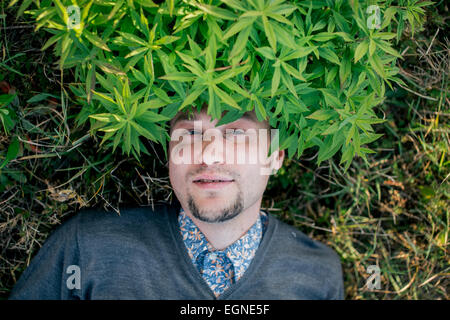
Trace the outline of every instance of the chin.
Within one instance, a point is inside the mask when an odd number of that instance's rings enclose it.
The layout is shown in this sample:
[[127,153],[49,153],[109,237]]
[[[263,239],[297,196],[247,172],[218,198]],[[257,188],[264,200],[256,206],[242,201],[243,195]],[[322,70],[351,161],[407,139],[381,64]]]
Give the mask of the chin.
[[196,204],[199,210],[203,212],[216,212],[226,208],[229,207],[228,203],[229,202],[224,200],[215,198],[211,198],[207,199],[202,199],[198,201],[196,201]]

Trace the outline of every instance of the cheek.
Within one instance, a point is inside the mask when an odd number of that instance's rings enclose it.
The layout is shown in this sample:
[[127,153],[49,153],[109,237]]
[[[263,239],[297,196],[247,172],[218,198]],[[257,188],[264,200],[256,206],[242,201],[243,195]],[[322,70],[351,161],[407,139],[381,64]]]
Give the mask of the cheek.
[[169,163],[169,176],[170,182],[173,188],[177,190],[182,192],[185,187],[185,170],[178,165],[175,165],[171,163]]

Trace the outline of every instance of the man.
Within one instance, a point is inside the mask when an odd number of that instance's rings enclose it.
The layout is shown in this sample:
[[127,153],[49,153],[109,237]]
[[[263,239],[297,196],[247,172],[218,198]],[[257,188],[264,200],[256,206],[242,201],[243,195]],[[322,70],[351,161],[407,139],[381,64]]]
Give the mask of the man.
[[[51,235],[17,283],[9,299],[344,299],[341,265],[338,255],[331,248],[309,238],[299,230],[282,222],[260,208],[269,177],[266,171],[279,170],[286,154],[278,149],[268,157],[267,148],[274,142],[272,138],[264,140],[270,127],[267,121],[259,122],[253,110],[232,122],[216,126],[219,119],[212,120],[203,107],[200,113],[194,112],[191,117],[181,111],[171,122],[171,140],[169,144],[169,176],[176,198],[172,204],[158,203],[154,208],[138,207],[122,209],[120,215],[108,212],[84,210],[63,224]],[[250,161],[255,154],[264,155]]]

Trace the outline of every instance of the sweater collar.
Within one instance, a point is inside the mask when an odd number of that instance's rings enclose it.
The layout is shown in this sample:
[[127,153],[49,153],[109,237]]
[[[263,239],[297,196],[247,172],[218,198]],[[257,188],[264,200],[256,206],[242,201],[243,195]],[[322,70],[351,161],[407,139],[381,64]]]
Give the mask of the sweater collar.
[[[261,210],[258,219],[246,233],[226,248],[222,250],[231,261],[234,267],[236,279],[239,279],[245,271],[254,257],[262,238],[265,225],[268,218],[266,214]],[[188,215],[187,215],[181,207],[178,217],[178,223],[181,234],[189,255],[193,263],[196,264],[198,255],[206,250],[210,252],[217,251],[208,241],[205,236]]]

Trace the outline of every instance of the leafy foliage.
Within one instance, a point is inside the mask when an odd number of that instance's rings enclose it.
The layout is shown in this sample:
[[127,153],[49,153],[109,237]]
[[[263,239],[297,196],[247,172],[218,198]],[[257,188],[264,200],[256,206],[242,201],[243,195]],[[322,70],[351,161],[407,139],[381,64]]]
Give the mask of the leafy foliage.
[[79,126],[89,120],[92,131],[104,133],[102,142],[115,149],[120,145],[122,152],[131,153],[138,159],[140,152],[148,152],[140,140],[141,136],[163,145],[167,158],[166,143],[170,138],[167,133],[167,122],[180,110],[208,105],[208,113],[214,120],[227,112],[220,124],[233,121],[246,111],[255,110],[259,119],[269,119],[271,125],[279,129],[280,149],[288,149],[288,157],[300,157],[307,148],[318,147],[317,165],[339,152],[346,171],[355,155],[367,161],[365,154],[375,152],[366,146],[379,138],[372,126],[385,121],[377,116],[374,108],[384,101],[386,83],[391,89],[394,82],[406,85],[397,76],[396,60],[403,57],[392,47],[394,38],[398,41],[408,22],[412,32],[423,24],[423,7],[432,3],[415,0],[380,1],[376,3],[382,14],[382,22],[377,29],[370,24],[373,14],[367,10],[371,2],[352,0],[326,0],[304,1],[234,0],[188,1],[170,0],[157,4],[149,0],[106,1],[96,0],[50,0],[37,1],[27,0],[22,3],[19,13],[31,14],[36,22],[36,29],[44,28],[52,35],[41,49],[53,46],[60,69],[73,68],[78,86],[71,86],[72,91],[84,105],[77,119]]

